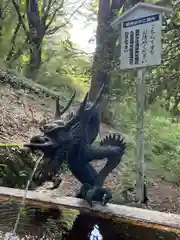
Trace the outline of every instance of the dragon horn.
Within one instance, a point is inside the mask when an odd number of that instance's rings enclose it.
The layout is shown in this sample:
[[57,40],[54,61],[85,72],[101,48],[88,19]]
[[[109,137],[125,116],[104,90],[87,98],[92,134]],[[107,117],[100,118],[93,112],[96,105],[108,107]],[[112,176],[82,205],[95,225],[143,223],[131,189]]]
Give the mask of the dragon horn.
[[[66,123],[64,127],[67,129],[68,129],[75,124],[76,124],[79,118],[78,117],[84,112],[86,104],[88,97],[88,92],[85,96],[84,100],[80,103],[80,107],[76,110],[76,114],[72,116],[72,118]],[[49,131],[48,133],[49,135],[49,132],[53,132],[56,131],[62,127],[60,127],[59,126]]]
[[76,90],[74,90],[74,92],[67,105],[61,110],[60,111],[59,97],[57,97],[56,102],[56,108],[55,115],[55,119],[59,119],[61,116],[62,115],[66,112],[72,103],[73,99],[74,99],[76,94]]
[[88,97],[89,92],[87,92],[83,101],[80,106],[79,112],[84,111]]
[[90,108],[94,108],[99,104],[101,100],[102,92],[103,90],[105,85],[103,84],[100,89],[98,94],[97,95],[95,102],[94,102]]

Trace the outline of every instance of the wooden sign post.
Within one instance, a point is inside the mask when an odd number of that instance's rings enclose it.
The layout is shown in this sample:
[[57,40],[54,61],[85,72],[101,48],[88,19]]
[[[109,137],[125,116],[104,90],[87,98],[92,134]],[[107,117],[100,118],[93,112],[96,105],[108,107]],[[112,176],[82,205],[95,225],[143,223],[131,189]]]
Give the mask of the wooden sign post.
[[122,70],[136,70],[137,74],[136,81],[137,124],[136,145],[136,193],[137,201],[142,202],[144,199],[144,102],[145,98],[144,87],[144,81],[145,69],[150,66],[155,66],[161,64],[161,39],[162,17],[163,12],[171,12],[171,9],[154,5],[144,3],[140,2],[132,8],[119,17],[112,23],[112,27],[118,28],[118,24],[121,28],[121,61],[120,65]]

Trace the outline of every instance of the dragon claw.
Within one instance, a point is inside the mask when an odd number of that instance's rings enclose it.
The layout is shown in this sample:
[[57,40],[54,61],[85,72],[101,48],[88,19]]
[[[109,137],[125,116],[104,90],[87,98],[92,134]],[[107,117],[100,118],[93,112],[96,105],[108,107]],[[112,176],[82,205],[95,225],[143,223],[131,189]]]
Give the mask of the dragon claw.
[[59,176],[55,176],[53,177],[52,178],[53,186],[48,188],[49,190],[53,190],[58,188],[60,185],[62,181],[62,178]]
[[105,206],[112,198],[112,194],[110,190],[105,188],[99,187],[95,187],[87,191],[85,199],[91,207],[93,206],[92,202],[95,201],[100,202]]
[[105,206],[112,198],[112,195],[110,191],[106,189],[107,190],[106,194],[105,192],[102,198],[103,202],[102,200],[102,204]]
[[93,204],[92,204],[94,192],[93,190],[89,190],[86,194],[86,198],[85,198],[88,203],[92,208]]

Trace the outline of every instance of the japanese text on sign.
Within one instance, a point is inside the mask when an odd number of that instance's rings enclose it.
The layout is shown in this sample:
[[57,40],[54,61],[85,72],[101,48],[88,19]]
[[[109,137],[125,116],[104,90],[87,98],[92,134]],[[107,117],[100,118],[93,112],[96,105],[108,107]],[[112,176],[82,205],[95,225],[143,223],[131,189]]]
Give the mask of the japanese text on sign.
[[161,61],[161,23],[159,14],[152,15],[132,20],[124,21],[122,25],[122,29],[121,60],[121,69],[130,69],[134,68],[150,66],[155,65],[159,65]]

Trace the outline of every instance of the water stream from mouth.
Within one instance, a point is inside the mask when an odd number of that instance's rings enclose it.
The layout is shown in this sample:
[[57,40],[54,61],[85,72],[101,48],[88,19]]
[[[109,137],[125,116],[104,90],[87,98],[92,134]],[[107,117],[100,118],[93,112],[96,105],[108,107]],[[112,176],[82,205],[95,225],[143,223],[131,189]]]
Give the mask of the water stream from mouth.
[[43,157],[43,153],[40,157],[39,156],[35,162],[35,165],[33,170],[27,182],[24,195],[20,204],[20,208],[18,213],[16,221],[14,225],[13,231],[10,233],[6,233],[4,240],[19,240],[19,238],[16,234],[17,229],[20,221],[20,219],[24,205],[25,200],[27,195],[28,190],[31,183],[34,175]]

